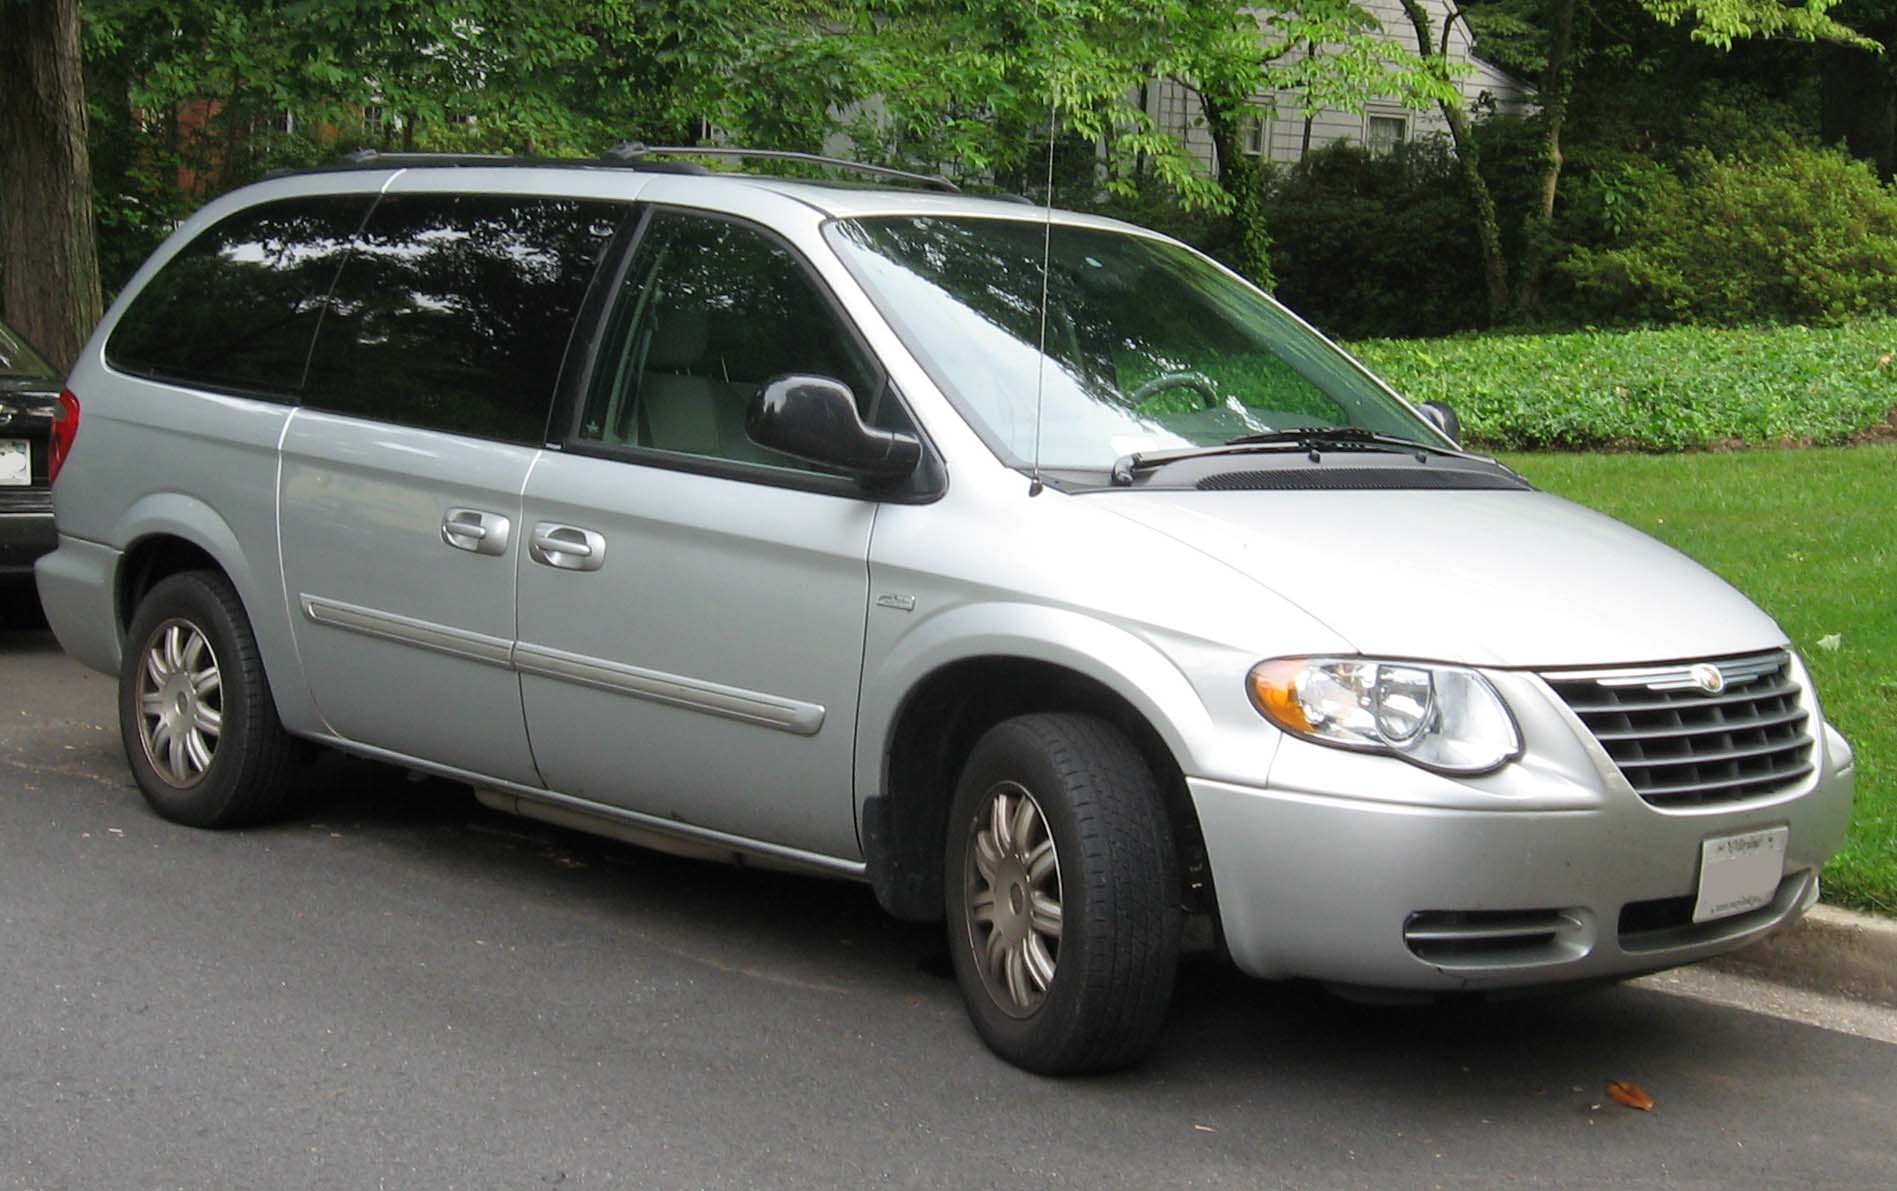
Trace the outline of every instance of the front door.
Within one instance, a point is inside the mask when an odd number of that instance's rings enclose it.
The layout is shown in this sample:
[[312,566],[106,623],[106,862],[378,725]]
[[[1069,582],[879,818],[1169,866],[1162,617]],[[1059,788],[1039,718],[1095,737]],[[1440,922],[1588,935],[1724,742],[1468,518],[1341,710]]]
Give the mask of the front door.
[[529,479],[524,510],[516,655],[531,740],[543,779],[556,791],[666,819],[837,858],[858,858],[852,794],[852,755],[868,595],[867,552],[876,506],[846,481],[758,447],[743,432],[746,404],[765,380],[792,372],[835,376],[861,396],[878,395],[881,378],[792,250],[753,226],[702,214],[655,211],[629,264],[590,383],[562,452],[547,451]]

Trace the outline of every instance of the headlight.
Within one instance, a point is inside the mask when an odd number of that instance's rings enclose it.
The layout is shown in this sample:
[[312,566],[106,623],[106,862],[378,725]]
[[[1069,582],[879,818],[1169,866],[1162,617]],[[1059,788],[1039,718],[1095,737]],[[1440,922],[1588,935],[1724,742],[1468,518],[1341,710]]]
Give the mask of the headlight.
[[1520,754],[1521,742],[1514,720],[1491,683],[1471,669],[1422,663],[1358,658],[1283,658],[1261,662],[1250,671],[1247,684],[1253,703],[1274,725],[1303,738],[1342,748],[1389,753],[1429,769],[1458,773],[1479,773],[1493,770]]

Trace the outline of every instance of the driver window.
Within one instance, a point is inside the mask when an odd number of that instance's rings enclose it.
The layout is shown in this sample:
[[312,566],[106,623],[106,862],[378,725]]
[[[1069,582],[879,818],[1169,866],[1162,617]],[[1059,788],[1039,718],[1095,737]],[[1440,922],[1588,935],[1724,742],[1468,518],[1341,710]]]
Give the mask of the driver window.
[[783,468],[820,469],[752,443],[744,428],[750,400],[770,379],[792,372],[834,377],[851,388],[867,421],[875,417],[876,377],[788,249],[758,231],[730,221],[664,211],[653,216],[629,270],[598,377],[580,427],[581,439]]

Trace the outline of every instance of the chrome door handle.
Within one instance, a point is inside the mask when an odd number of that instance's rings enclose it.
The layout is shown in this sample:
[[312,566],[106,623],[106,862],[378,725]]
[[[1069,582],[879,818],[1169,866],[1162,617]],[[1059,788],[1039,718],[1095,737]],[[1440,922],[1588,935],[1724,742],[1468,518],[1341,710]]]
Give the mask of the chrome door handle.
[[505,555],[511,536],[511,523],[507,517],[494,513],[470,508],[454,507],[445,512],[441,527],[442,542],[454,548],[482,555],[496,556]]
[[535,562],[558,569],[574,571],[595,571],[603,565],[606,544],[602,535],[594,531],[568,525],[543,522],[535,526],[530,540],[529,555]]

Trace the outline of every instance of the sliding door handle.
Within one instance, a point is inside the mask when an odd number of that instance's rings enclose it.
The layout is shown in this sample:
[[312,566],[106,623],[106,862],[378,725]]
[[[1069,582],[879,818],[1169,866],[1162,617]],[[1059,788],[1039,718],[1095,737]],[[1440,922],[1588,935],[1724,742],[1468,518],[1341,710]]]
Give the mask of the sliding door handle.
[[441,526],[441,537],[443,542],[454,548],[482,555],[496,556],[505,555],[511,536],[511,524],[508,518],[499,514],[475,509],[457,507],[446,510]]
[[597,532],[574,526],[543,522],[535,525],[530,542],[529,553],[533,561],[557,569],[575,571],[595,571],[603,565],[606,546],[603,536]]

